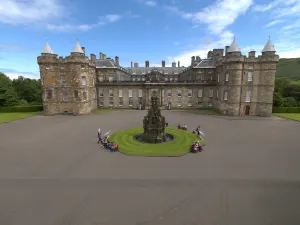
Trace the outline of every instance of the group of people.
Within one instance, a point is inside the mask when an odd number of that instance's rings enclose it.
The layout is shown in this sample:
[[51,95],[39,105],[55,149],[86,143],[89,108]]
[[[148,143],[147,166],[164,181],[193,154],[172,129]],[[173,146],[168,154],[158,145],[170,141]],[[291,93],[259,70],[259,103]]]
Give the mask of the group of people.
[[98,144],[100,144],[105,148],[109,150],[111,152],[119,151],[118,150],[118,144],[114,142],[110,142],[109,139],[109,137],[110,131],[104,135],[103,139],[102,136],[100,128],[99,127],[97,134],[98,132]]
[[201,152],[203,151],[203,149],[199,142],[200,141],[197,141],[191,145],[191,149],[190,150],[192,153]]
[[178,129],[187,130],[187,125],[185,123],[182,127],[179,123],[178,128]]

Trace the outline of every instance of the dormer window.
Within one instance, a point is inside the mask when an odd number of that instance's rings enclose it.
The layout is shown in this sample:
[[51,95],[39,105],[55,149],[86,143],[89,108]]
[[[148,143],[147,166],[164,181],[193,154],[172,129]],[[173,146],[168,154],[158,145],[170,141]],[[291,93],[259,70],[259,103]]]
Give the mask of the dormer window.
[[142,70],[142,74],[145,74],[145,70]]
[[136,70],[132,70],[132,74],[136,74]]
[[165,74],[168,74],[168,72],[169,71],[165,70]]

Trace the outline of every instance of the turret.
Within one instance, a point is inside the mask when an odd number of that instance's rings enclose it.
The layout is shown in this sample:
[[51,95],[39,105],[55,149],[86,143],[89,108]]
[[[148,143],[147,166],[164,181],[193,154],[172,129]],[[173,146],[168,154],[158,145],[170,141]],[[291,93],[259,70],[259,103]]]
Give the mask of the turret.
[[75,46],[72,52],[71,51],[71,55],[72,55],[76,56],[74,55],[83,56],[85,55],[84,51],[80,45],[78,39],[77,40]]

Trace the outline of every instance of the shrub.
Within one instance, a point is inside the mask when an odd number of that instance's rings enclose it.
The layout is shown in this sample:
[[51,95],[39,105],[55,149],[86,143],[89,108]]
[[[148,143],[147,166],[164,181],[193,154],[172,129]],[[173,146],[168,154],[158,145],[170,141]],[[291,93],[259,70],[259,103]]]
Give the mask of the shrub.
[[300,107],[273,107],[273,113],[300,113]]
[[4,107],[0,107],[0,112],[34,112],[43,111],[43,106],[41,105],[36,105],[34,106],[18,106]]

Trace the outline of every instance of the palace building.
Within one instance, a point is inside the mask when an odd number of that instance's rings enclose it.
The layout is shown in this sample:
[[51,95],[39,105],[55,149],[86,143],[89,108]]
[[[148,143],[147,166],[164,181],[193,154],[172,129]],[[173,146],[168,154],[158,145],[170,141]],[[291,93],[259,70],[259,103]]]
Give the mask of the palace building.
[[89,113],[94,108],[105,108],[146,109],[150,106],[151,92],[158,91],[161,109],[206,109],[211,108],[219,111],[222,115],[237,116],[249,115],[254,116],[271,116],[276,68],[279,58],[269,38],[260,56],[256,56],[256,51],[250,51],[246,57],[241,52],[235,40],[224,49],[214,49],[208,52],[206,59],[202,59],[198,56],[192,56],[190,66],[186,67],[180,66],[180,62],[173,62],[171,67],[167,67],[165,61],[162,61],[161,67],[151,67],[150,62],[145,60],[145,65],[141,66],[138,62],[131,63],[130,67],[122,67],[119,62],[119,57],[109,58],[103,53],[99,53],[99,60],[93,53],[89,57],[85,55],[85,48],[80,46],[78,39],[71,54],[66,57],[60,57],[52,51],[47,41],[41,54],[37,59],[40,69],[40,76],[43,94],[44,115],[65,114],[71,114],[76,115]]

